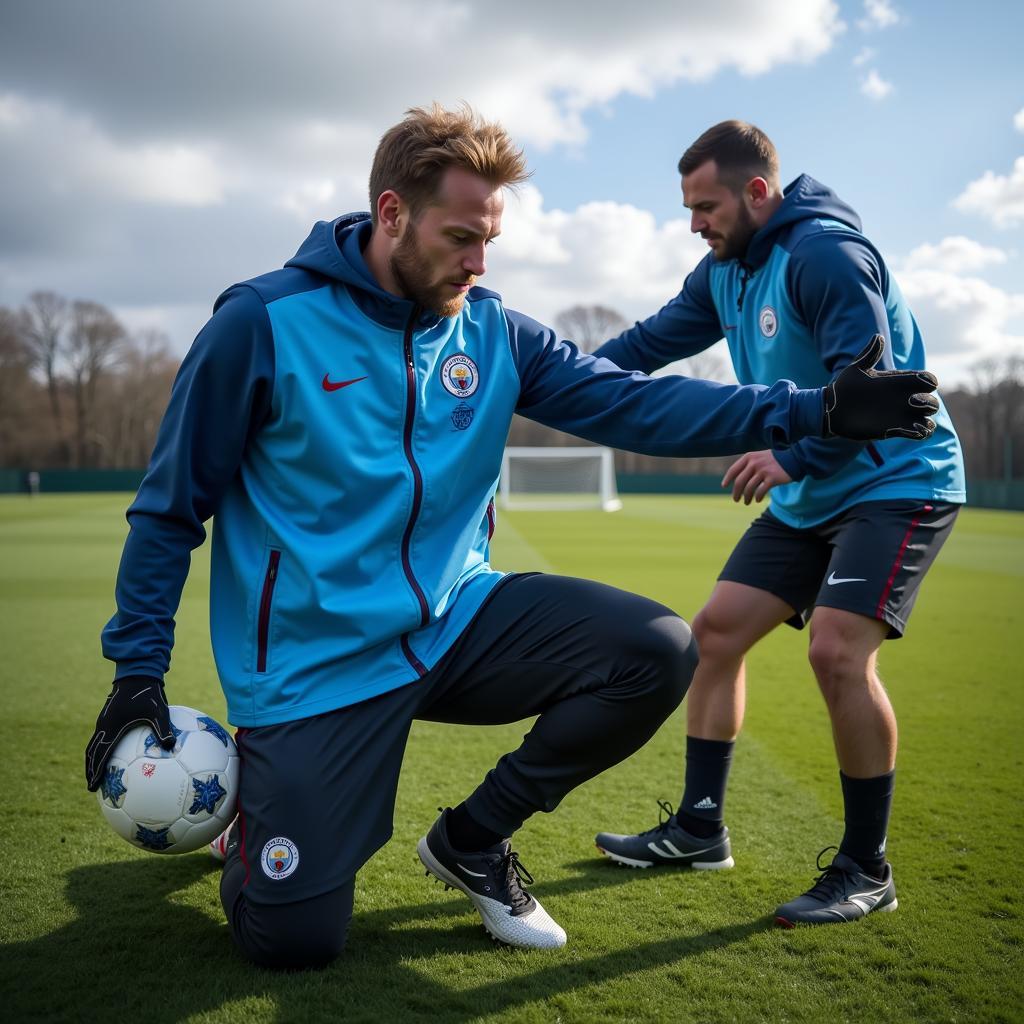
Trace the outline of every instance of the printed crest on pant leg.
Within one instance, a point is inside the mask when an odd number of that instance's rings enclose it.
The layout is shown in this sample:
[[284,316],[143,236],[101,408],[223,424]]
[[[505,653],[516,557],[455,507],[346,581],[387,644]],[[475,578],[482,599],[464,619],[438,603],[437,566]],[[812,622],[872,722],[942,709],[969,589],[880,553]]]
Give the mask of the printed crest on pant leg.
[[286,837],[275,837],[265,844],[261,853],[260,862],[263,872],[271,879],[276,881],[285,879],[294,873],[299,863],[299,852],[296,844]]

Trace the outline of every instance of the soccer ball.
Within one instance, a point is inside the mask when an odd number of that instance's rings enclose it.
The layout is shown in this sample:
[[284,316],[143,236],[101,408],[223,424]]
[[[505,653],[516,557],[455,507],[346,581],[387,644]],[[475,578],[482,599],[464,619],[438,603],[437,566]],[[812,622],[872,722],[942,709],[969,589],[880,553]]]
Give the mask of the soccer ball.
[[141,725],[127,732],[114,747],[97,795],[102,813],[117,834],[136,847],[156,853],[175,854],[197,850],[216,838],[234,819],[238,792],[239,759],[234,740],[218,722],[193,708],[175,705],[169,708],[175,744],[172,750],[163,750],[149,725]]

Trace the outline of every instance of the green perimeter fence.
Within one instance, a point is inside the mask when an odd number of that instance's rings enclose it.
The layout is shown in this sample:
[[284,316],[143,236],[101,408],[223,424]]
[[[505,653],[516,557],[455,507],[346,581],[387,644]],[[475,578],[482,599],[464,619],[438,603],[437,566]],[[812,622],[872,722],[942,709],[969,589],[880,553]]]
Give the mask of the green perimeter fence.
[[[43,493],[74,493],[119,491],[130,492],[136,491],[145,471],[141,469],[95,469],[83,470],[60,469],[38,471],[38,490]],[[697,474],[640,474],[618,473],[617,482],[619,493],[674,494],[721,494],[720,476]],[[984,508],[1024,510],[1024,479],[1004,480],[972,480],[968,482],[968,501],[970,505]],[[0,469],[0,494],[30,493],[29,470]]]

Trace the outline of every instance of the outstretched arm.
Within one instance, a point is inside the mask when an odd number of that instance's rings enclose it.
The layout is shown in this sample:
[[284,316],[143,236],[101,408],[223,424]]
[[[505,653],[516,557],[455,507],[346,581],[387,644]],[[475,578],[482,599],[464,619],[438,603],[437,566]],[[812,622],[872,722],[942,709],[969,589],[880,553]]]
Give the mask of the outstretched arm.
[[[922,410],[911,404],[911,394],[933,390],[935,385],[917,375],[875,376],[868,369],[880,352],[877,346],[864,351],[860,360],[826,389],[799,389],[785,380],[771,385],[731,385],[675,376],[652,378],[639,373],[627,373],[605,360],[580,354],[572,343],[560,340],[550,329],[518,313],[506,311],[510,343],[519,373],[521,388],[517,411],[531,419],[602,444],[648,454],[683,457],[728,454],[771,447],[781,449],[806,436],[884,437],[892,429],[908,429],[922,417]],[[828,422],[826,418],[826,390],[829,397]]]
[[607,359],[624,369],[650,373],[672,362],[697,354],[719,341],[724,333],[712,300],[708,282],[710,258],[706,256],[685,280],[682,290],[656,313],[601,345],[595,352],[595,356]]

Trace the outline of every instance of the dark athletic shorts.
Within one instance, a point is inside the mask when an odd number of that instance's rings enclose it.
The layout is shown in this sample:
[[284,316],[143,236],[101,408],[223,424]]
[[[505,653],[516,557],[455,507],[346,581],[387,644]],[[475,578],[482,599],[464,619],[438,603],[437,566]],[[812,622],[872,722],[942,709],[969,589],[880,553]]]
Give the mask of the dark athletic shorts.
[[799,629],[805,626],[815,606],[837,608],[889,623],[889,639],[902,637],[921,582],[951,530],[960,506],[936,501],[898,500],[859,503],[821,524],[802,529],[786,526],[767,509],[746,531],[727,561],[718,579],[745,584],[772,593],[794,608],[795,615],[786,622]]

